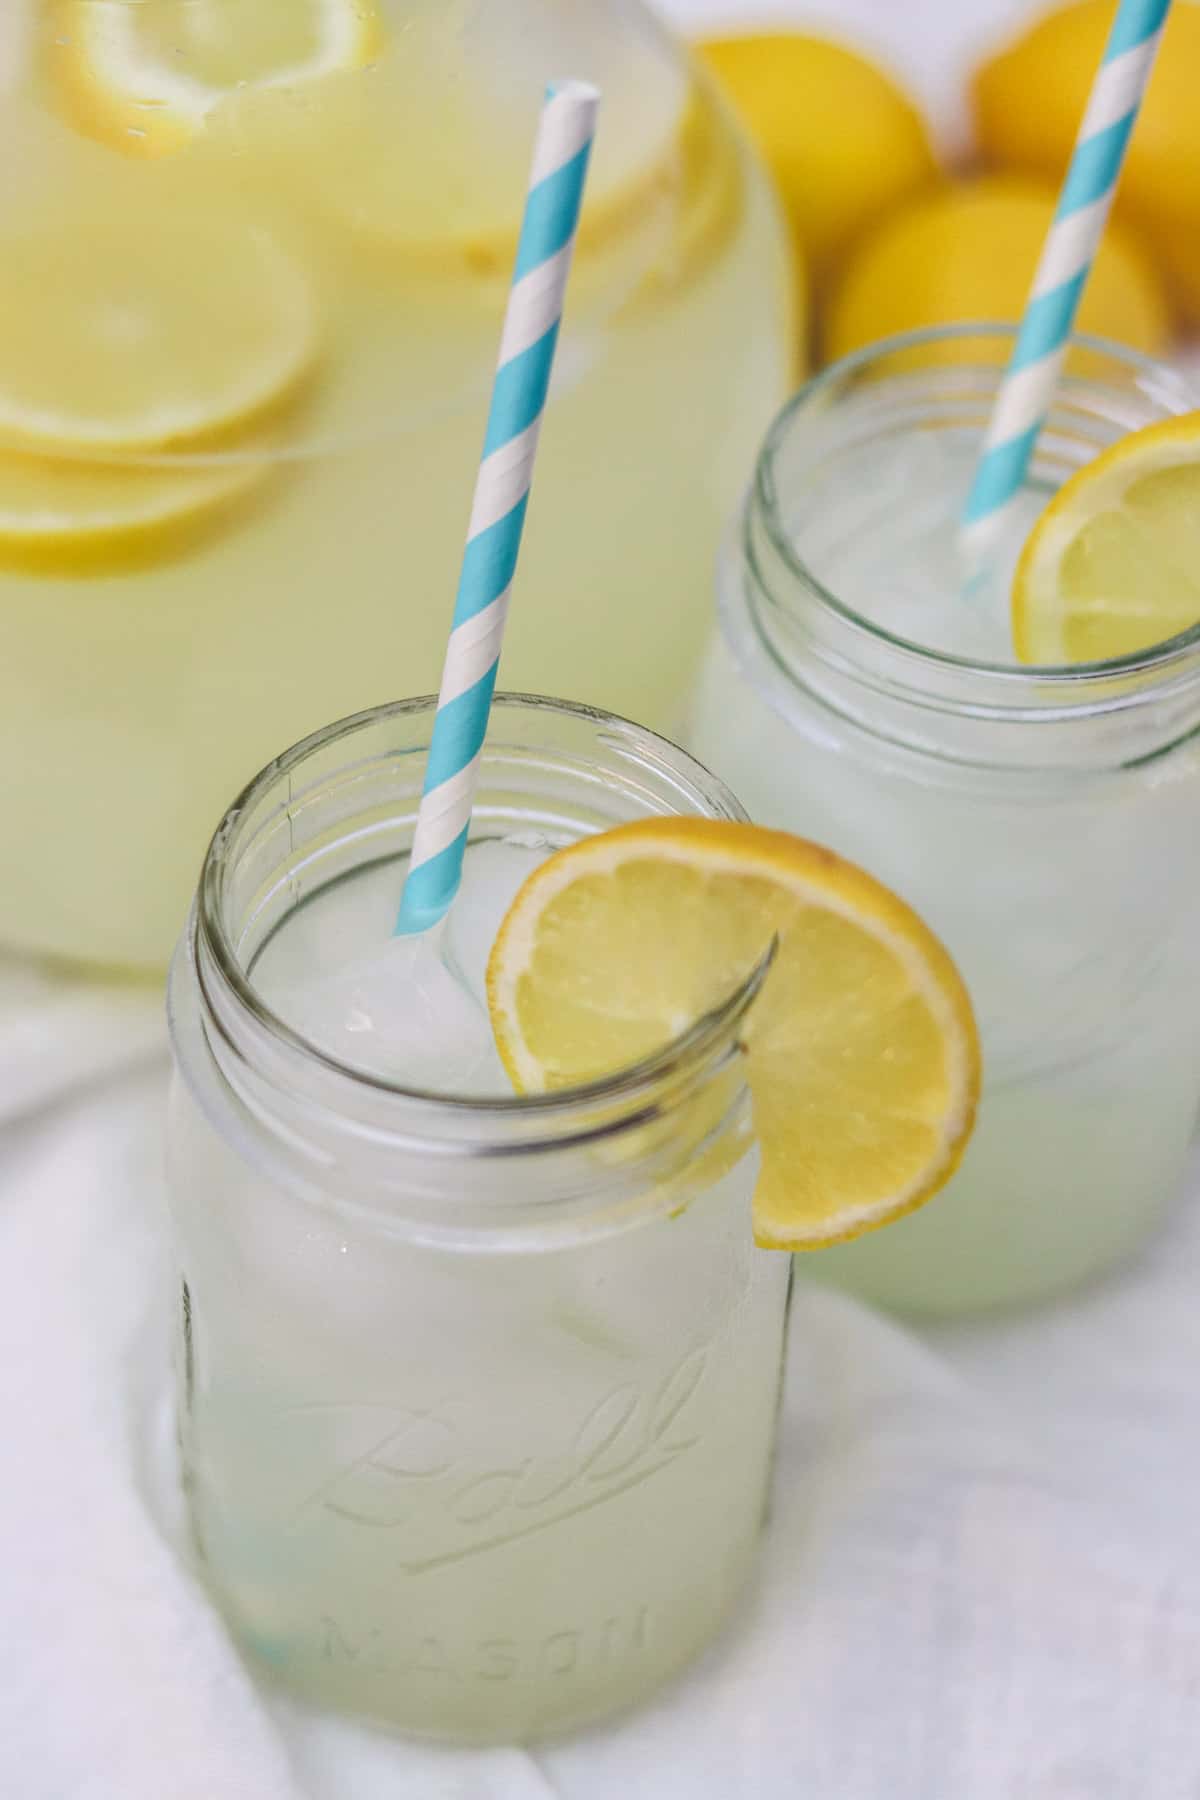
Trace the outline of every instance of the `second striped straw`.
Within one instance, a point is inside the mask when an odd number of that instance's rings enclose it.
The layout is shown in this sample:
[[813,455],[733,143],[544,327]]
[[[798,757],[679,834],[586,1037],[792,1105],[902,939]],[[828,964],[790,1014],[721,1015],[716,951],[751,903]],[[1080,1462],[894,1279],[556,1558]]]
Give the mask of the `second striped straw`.
[[595,129],[599,93],[580,82],[560,82],[548,87],[535,146],[528,193],[448,646],[409,868],[401,900],[397,933],[415,934],[433,927],[450,908],[461,878],[478,770],[497,673],[512,581],[516,566]]
[[967,551],[987,551],[1009,505],[1022,486],[1040,432],[1052,404],[1074,319],[1108,215],[1127,146],[1153,65],[1171,0],[1121,0],[1081,125],[1052,226],[1042,252],[1010,365],[998,395],[962,521]]

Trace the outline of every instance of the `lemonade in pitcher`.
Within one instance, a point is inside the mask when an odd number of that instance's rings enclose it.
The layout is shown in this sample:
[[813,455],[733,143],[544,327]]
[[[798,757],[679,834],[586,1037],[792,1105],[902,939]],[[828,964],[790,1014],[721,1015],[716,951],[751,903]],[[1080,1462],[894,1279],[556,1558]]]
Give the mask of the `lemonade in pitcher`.
[[0,20],[0,156],[21,174],[0,197],[0,944],[127,966],[161,967],[221,801],[279,746],[338,712],[435,686],[468,507],[462,477],[477,457],[539,98],[548,75],[596,80],[605,99],[534,508],[538,520],[505,650],[505,684],[566,693],[656,722],[673,716],[699,648],[713,547],[764,420],[790,375],[791,283],[767,189],[710,93],[659,29],[633,7],[564,0],[23,0]]

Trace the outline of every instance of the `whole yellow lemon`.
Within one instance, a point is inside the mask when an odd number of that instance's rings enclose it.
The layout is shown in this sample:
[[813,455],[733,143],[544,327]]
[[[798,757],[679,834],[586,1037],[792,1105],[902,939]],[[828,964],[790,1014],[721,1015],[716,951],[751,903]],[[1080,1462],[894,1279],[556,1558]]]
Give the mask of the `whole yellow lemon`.
[[[1200,255],[1194,245],[1200,230],[1200,5],[1179,3],[1168,14],[1163,41],[1130,141],[1117,193],[1116,216],[1134,225],[1170,274],[1173,296],[1184,316],[1200,322]],[[987,161],[998,166],[1036,172],[1057,183],[1064,173],[1113,19],[1115,0],[1079,0],[1044,17],[978,70],[972,83],[972,105],[978,144]]]
[[820,37],[784,33],[719,38],[698,46],[771,171],[801,251],[818,291],[853,239],[899,199],[933,179],[935,162],[927,130],[915,106],[887,74],[856,52]]
[[[833,295],[826,319],[825,352],[832,359],[891,333],[963,320],[1015,321],[1021,318],[1040,251],[1055,211],[1056,195],[1053,186],[1017,177],[985,177],[955,184],[911,202],[893,214],[854,251]],[[1162,350],[1168,337],[1168,310],[1159,281],[1146,255],[1126,231],[1113,227],[1105,235],[1086,287],[1077,320],[1078,329],[1102,335],[1151,354]]]

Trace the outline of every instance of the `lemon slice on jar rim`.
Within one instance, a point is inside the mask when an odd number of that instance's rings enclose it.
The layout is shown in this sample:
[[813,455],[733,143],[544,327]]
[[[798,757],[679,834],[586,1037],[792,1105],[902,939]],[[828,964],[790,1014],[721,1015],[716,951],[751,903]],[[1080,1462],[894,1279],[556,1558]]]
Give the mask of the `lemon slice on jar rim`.
[[490,958],[486,988],[500,1058],[519,1092],[534,1092],[586,1083],[654,1054],[743,983],[774,939],[777,953],[742,1028],[742,1046],[761,1161],[754,1201],[755,1239],[765,1247],[808,1250],[843,1241],[900,1217],[929,1199],[954,1173],[972,1128],[980,1084],[979,1041],[967,992],[947,952],[912,910],[864,872],[815,844],[756,826],[656,817],[585,839],[551,857],[527,879],[500,927]]
[[1012,626],[1015,652],[1022,663],[1052,666],[1103,662],[1130,656],[1161,643],[1200,623],[1200,410],[1163,420],[1124,437],[1079,470],[1054,496],[1035,523],[1016,567],[1012,592]]

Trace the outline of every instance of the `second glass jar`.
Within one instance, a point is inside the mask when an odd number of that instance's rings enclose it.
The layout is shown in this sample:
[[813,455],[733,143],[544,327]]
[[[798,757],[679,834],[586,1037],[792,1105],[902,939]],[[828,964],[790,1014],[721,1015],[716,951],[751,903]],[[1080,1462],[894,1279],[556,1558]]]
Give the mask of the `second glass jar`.
[[[897,340],[851,358],[812,381],[774,426],[723,571],[719,630],[684,739],[732,783],[757,820],[810,835],[869,867],[919,909],[948,944],[973,992],[983,1035],[986,1080],[979,1124],[959,1174],[931,1206],[889,1230],[825,1254],[814,1272],[897,1310],[946,1314],[1040,1300],[1109,1269],[1144,1239],[1178,1185],[1200,1094],[1200,977],[1194,909],[1200,874],[1200,631],[1116,664],[1035,670],[918,640],[923,620],[973,634],[972,598],[952,585],[953,564],[921,544],[903,579],[898,571],[931,516],[954,522],[1012,341],[1003,329],[976,327]],[[1082,348],[1059,392],[1029,477],[1031,510],[1087,459],[1124,432],[1195,402],[1177,376],[1095,342]],[[868,557],[872,578],[850,596],[831,569]]]

